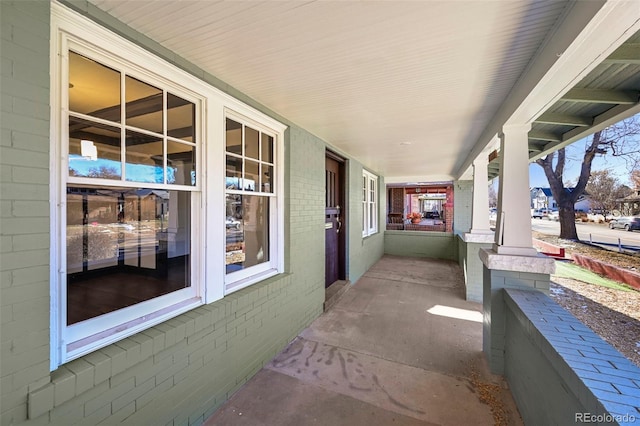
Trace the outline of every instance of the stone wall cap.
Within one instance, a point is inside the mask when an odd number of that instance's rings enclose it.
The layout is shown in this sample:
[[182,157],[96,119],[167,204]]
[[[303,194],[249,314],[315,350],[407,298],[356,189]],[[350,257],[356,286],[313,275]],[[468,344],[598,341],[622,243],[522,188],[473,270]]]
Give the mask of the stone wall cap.
[[537,256],[508,255],[504,254],[499,254],[492,249],[482,248],[479,252],[480,259],[487,268],[493,270],[500,270],[531,273],[550,274],[555,273],[555,261],[554,259],[541,254]]
[[495,237],[495,233],[491,231],[486,233],[481,233],[467,232],[462,235],[463,241],[467,243],[475,243],[490,244],[494,243]]

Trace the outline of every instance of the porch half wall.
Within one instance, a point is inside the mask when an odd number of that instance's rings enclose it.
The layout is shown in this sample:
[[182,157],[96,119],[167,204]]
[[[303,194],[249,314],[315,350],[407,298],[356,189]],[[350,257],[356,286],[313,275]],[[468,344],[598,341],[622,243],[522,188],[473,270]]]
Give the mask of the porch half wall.
[[[50,219],[49,214],[50,92],[49,69],[50,41],[50,3],[46,1],[4,1],[0,2],[2,25],[2,110],[0,218],[2,222],[0,267],[2,326],[0,359],[2,386],[0,424],[135,424],[190,424],[202,422],[303,329],[321,313],[324,300],[324,256],[325,154],[328,144],[155,43],[84,1],[64,2],[73,8],[240,100],[290,126],[285,135],[285,272],[191,311],[50,371]],[[383,253],[383,231],[364,239],[361,228],[362,206],[361,196],[362,164],[347,156],[348,227],[347,276],[354,283]],[[384,191],[380,191],[380,208],[385,208]]]

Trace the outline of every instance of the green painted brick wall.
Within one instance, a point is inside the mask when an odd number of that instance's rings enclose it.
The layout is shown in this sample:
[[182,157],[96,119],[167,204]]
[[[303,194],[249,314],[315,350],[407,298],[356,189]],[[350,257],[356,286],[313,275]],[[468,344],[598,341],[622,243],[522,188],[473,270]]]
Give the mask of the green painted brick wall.
[[[324,158],[328,144],[167,50],[82,0],[65,3],[224,91],[290,126],[285,135],[285,273],[232,294],[219,301],[196,309],[61,366],[53,372],[49,372],[49,235],[49,34],[50,4],[46,1],[0,1],[2,36],[2,94],[0,160],[0,250],[0,325],[0,424],[129,424],[200,424],[321,312],[324,295]],[[363,240],[361,234],[361,164],[347,156],[349,207],[348,260],[352,282],[358,279],[383,253],[383,232]],[[384,219],[384,198],[380,199],[380,219]]]
[[473,193],[473,181],[469,180],[460,180],[453,183],[454,191],[454,201],[455,199],[453,232],[457,235],[467,232],[471,229],[472,201]]
[[503,295],[503,289],[507,288],[511,289],[536,290],[548,294],[550,278],[549,274],[498,270],[492,270],[483,265],[483,292],[482,299],[484,316],[483,323],[483,351],[488,358],[490,370],[493,374],[504,374],[504,341],[506,321],[506,307]]
[[[0,259],[0,308],[1,316],[0,345],[0,425],[10,424],[26,419],[28,392],[49,382],[49,115],[49,2],[1,1],[0,6],[1,43],[0,48],[1,133],[0,138],[0,235],[2,240]],[[42,393],[42,398],[48,400],[52,395]]]
[[384,246],[384,253],[397,256],[422,257],[452,260],[457,260],[458,253],[457,242],[454,234],[442,232],[410,231],[395,231],[385,231]]

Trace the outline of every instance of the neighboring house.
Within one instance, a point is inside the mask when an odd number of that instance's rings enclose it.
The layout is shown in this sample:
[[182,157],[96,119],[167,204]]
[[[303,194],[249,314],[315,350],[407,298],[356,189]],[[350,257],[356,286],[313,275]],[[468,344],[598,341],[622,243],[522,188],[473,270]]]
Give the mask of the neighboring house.
[[616,200],[619,206],[620,213],[624,216],[631,216],[640,215],[640,190],[636,190],[631,194],[624,198]]
[[553,209],[557,208],[557,206],[554,199],[550,188],[537,187],[530,189],[531,207],[532,209],[536,209],[547,208]]
[[[557,209],[558,207],[557,203],[553,196],[551,189],[542,187],[535,187],[530,190],[531,198],[531,209],[537,209],[544,208]],[[574,205],[575,211],[586,212],[590,211],[591,205],[588,194],[584,193],[578,199]],[[575,188],[566,188],[566,191],[571,192]]]
[[582,194],[578,199],[574,205],[574,208],[576,212],[587,212],[591,211],[592,207],[591,206],[591,200],[588,194]]

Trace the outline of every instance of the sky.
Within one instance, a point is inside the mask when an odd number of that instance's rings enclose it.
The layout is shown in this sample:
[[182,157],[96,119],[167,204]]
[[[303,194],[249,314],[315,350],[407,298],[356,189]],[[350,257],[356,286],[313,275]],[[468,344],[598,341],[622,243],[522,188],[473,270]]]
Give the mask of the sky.
[[[567,160],[565,165],[564,178],[565,182],[569,181],[576,182],[578,178],[586,144],[591,141],[591,136],[569,145],[566,150]],[[624,159],[619,157],[614,157],[609,154],[604,155],[597,155],[593,161],[591,171],[598,171],[608,169],[615,175],[622,184],[630,185],[630,174]],[[531,162],[529,169],[529,177],[530,187],[549,187],[548,181],[541,166]]]
[[[99,158],[94,160],[88,159],[80,155],[71,154],[69,157],[69,168],[74,170],[77,176],[89,176],[92,171],[96,172],[102,167],[112,170],[115,174],[119,175],[122,166],[121,162],[108,159]],[[163,183],[163,167],[150,165],[125,163],[127,176],[127,180],[144,183]],[[167,171],[168,175],[167,177],[168,183],[175,183],[175,175],[176,169],[168,166]]]

